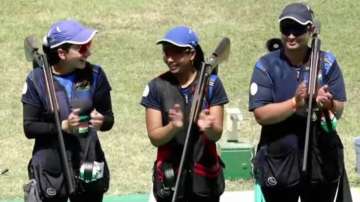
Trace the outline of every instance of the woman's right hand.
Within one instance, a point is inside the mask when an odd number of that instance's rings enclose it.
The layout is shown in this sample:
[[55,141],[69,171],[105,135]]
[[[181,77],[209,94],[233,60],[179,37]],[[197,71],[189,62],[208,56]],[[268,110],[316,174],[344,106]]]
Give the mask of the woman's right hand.
[[181,106],[179,104],[175,104],[173,108],[169,109],[169,116],[170,122],[175,128],[179,128],[183,127],[183,114],[181,110]]
[[152,144],[157,147],[165,144],[169,142],[177,133],[183,126],[184,125],[183,120],[183,114],[181,110],[181,108],[179,104],[175,104],[172,108],[169,109],[168,118],[169,116],[169,122],[165,125],[163,125],[163,120],[161,111],[157,109],[149,108],[146,109],[146,123],[148,135]]
[[307,87],[305,83],[306,82],[301,82],[303,83],[299,84],[297,88],[294,96],[295,104],[295,108],[298,109],[304,106],[305,104],[305,99],[306,99],[308,95],[307,91]]
[[77,109],[72,109],[72,112],[69,114],[67,119],[62,121],[61,127],[62,125],[62,130],[70,134],[75,134],[78,130],[78,129],[80,122],[79,112],[80,114],[80,108],[75,108]]

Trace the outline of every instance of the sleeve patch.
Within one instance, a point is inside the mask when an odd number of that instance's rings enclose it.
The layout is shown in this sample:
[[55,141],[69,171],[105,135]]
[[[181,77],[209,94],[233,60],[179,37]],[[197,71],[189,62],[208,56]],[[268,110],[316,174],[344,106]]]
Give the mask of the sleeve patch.
[[253,82],[252,82],[250,86],[250,93],[252,96],[256,95],[257,91],[258,91],[258,87],[257,83]]
[[28,87],[27,88],[27,84],[25,81],[22,91],[23,96],[25,94],[26,94]]
[[143,97],[147,97],[149,94],[149,85],[146,85],[146,86],[143,92]]

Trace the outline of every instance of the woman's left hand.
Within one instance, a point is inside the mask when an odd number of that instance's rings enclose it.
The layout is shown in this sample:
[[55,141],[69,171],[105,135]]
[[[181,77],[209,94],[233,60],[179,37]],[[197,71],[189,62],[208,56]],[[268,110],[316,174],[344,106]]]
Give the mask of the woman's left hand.
[[325,86],[320,87],[317,92],[316,101],[320,107],[328,109],[332,109],[333,105],[333,97],[331,93],[330,93],[327,85],[323,85]]
[[205,132],[213,128],[215,122],[215,118],[214,116],[210,114],[210,110],[209,109],[205,109],[200,112],[197,124],[200,130]]
[[95,109],[91,112],[90,117],[91,118],[89,122],[90,122],[90,127],[92,127],[96,129],[96,130],[100,130],[100,129],[103,124],[104,120],[104,116]]

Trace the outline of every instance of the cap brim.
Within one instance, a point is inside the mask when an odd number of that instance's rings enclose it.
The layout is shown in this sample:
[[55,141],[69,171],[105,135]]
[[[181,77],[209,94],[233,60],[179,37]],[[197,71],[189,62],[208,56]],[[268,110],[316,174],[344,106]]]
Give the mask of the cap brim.
[[180,44],[175,42],[175,41],[168,39],[162,39],[160,40],[159,40],[155,43],[158,44],[169,43],[176,46],[180,47],[184,47],[184,48],[186,47],[193,48],[193,46],[189,44]]
[[50,48],[54,48],[63,44],[67,43],[72,44],[76,44],[80,45],[85,44],[91,41],[97,32],[97,30],[91,29],[85,29],[80,32],[73,38],[71,40],[67,40],[63,41],[60,43],[52,45]]
[[290,19],[297,22],[298,23],[302,25],[312,24],[313,22],[310,20],[303,20],[299,18],[297,18],[293,16],[286,16],[282,17],[277,21],[280,22],[286,19]]

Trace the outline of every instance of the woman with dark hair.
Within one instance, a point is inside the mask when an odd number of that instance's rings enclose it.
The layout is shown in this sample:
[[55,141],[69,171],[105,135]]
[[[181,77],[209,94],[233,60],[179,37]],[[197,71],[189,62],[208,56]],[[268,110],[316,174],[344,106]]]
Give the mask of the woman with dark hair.
[[[162,44],[163,58],[169,69],[168,71],[149,82],[144,91],[141,103],[146,109],[146,122],[148,135],[152,144],[158,148],[157,156],[154,167],[153,188],[154,194],[158,202],[162,202],[171,201],[175,179],[183,149],[189,118],[190,111],[194,89],[198,80],[199,71],[204,60],[204,55],[198,42],[198,38],[196,34],[191,28],[184,26],[177,26],[167,32],[163,39],[159,40],[157,44]],[[211,76],[206,98],[203,104],[203,109],[199,116],[196,128],[191,132],[191,140],[189,160],[184,170],[184,180],[180,186],[178,201],[195,202],[207,201],[208,202],[218,202],[220,197],[224,190],[224,180],[222,171],[223,167],[220,159],[217,154],[215,142],[220,139],[223,127],[223,105],[228,102],[227,95],[219,78],[215,74]]]
[[73,20],[62,20],[53,24],[44,39],[43,48],[52,69],[55,89],[59,107],[59,114],[64,141],[73,178],[76,183],[76,193],[70,197],[66,191],[58,149],[57,130],[48,99],[45,81],[42,68],[35,68],[29,74],[26,80],[24,91],[22,96],[24,128],[25,136],[30,139],[35,139],[32,157],[28,167],[29,177],[32,181],[36,181],[36,189],[43,202],[66,202],[69,197],[71,202],[89,201],[100,202],[109,185],[109,170],[96,131],[107,131],[112,128],[114,121],[110,93],[111,87],[104,72],[100,66],[89,63],[87,59],[91,54],[90,49],[92,38],[96,35],[96,30],[84,26]]

